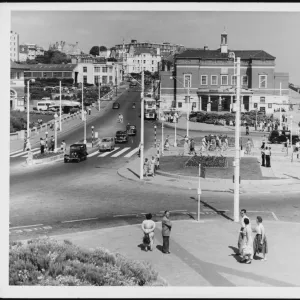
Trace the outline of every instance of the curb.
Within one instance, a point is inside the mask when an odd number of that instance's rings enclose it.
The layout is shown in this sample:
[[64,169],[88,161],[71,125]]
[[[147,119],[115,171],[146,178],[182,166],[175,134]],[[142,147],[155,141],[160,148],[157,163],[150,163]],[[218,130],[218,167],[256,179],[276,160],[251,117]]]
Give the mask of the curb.
[[28,164],[27,162],[27,165],[38,165],[50,162],[54,162],[62,159],[63,157],[64,159],[64,153],[60,154],[56,156],[51,157],[42,159],[34,159],[32,160],[32,164]]

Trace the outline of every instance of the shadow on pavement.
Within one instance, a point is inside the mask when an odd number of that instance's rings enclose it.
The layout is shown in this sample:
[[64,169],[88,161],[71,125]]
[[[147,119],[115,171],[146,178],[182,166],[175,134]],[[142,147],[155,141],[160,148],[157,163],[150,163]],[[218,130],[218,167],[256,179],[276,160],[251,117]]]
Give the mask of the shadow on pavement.
[[162,245],[157,245],[156,247],[160,252],[164,252],[162,251],[163,249]]
[[231,249],[235,252],[234,253],[229,255],[233,257],[234,257],[236,261],[240,263],[241,261],[241,259],[239,255],[239,249],[235,247],[231,246],[229,246],[227,247]]
[[128,167],[127,170],[131,172],[138,178],[139,178],[139,175],[130,169]]

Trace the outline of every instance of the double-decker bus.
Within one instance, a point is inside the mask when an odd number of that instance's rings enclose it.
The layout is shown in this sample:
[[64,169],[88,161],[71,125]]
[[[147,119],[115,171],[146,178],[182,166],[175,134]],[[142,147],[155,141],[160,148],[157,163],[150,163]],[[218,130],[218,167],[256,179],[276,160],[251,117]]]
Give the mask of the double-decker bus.
[[154,99],[149,98],[145,98],[145,111],[144,115],[145,119],[156,119],[156,100]]

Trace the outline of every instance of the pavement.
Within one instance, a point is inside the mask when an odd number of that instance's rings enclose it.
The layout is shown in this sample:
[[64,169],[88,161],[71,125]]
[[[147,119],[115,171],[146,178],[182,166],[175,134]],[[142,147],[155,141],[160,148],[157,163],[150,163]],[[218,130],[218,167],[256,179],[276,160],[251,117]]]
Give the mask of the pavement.
[[[257,258],[249,265],[240,262],[239,256],[235,255],[240,224],[225,220],[220,215],[218,219],[201,221],[189,220],[174,221],[170,241],[170,255],[161,253],[162,244],[161,223],[157,221],[155,231],[154,248],[153,252],[146,252],[141,249],[142,237],[141,225],[132,225],[65,234],[52,237],[58,240],[68,240],[81,247],[89,249],[103,247],[111,251],[120,253],[131,259],[149,261],[163,278],[167,281],[169,286],[236,287],[291,287],[300,286],[299,274],[300,260],[295,259],[298,255],[299,242],[295,237],[299,234],[300,223],[292,223],[272,221],[264,221],[269,247],[267,261],[262,261]],[[247,289],[247,295],[252,292]],[[255,226],[254,219],[251,226]]]
[[[87,115],[87,124],[88,124],[105,113],[110,106],[112,102],[114,102],[121,94],[127,90],[127,85],[119,87],[117,98],[114,94],[112,101],[101,101],[101,108],[99,112],[97,104],[96,107],[92,107],[91,115]],[[83,122],[81,119],[81,113],[79,115],[72,118],[63,122],[62,123],[62,131],[58,131],[58,137],[62,136],[78,127],[83,126]],[[23,150],[23,139],[16,140],[10,140],[10,153],[17,152],[15,151]],[[45,138],[46,129],[39,131],[39,134],[33,135],[30,139],[32,149],[35,146],[39,146],[39,142],[41,137]],[[54,130],[48,130],[48,137],[54,134]]]

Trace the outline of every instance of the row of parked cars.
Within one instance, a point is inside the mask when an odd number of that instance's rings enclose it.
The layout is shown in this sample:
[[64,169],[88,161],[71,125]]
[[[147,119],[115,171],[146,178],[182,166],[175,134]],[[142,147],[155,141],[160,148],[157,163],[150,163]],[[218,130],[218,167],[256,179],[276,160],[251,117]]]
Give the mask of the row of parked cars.
[[[277,130],[274,130],[270,132],[268,139],[270,143],[275,144],[279,144],[284,143],[288,140],[286,139],[290,139],[291,132],[289,131],[281,131],[281,132]],[[300,141],[299,135],[292,135],[292,143],[293,145]]]

